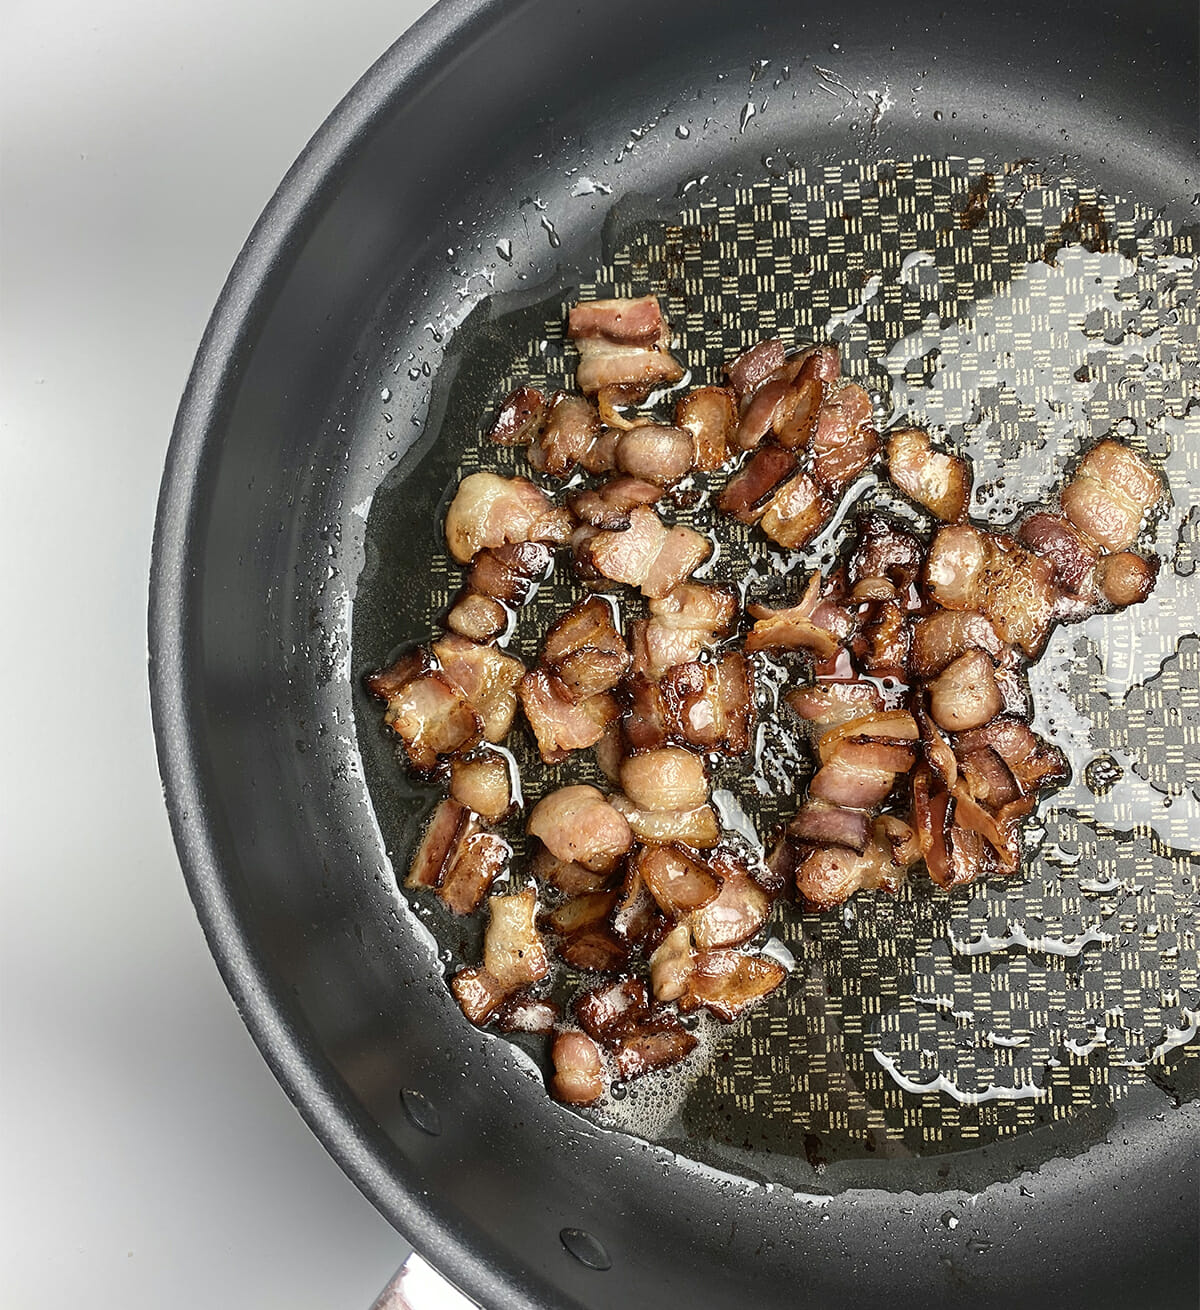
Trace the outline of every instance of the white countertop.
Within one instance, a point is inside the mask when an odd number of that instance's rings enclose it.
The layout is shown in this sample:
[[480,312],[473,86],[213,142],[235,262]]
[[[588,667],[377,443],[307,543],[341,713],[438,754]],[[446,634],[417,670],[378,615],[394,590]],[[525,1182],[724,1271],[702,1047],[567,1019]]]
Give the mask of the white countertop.
[[3,105],[0,480],[8,563],[3,572],[4,751],[0,758],[0,1072],[5,1250],[0,1303],[25,1310],[63,1306],[365,1310],[407,1251],[402,1241],[334,1165],[274,1082],[223,989],[187,897],[166,822],[151,736],[146,673],[147,576],[155,498],[175,408],[211,305],[253,221],[305,141],[355,79],[426,7],[422,0],[269,3],[265,0],[218,0],[186,4],[43,2],[8,6],[0,49]]

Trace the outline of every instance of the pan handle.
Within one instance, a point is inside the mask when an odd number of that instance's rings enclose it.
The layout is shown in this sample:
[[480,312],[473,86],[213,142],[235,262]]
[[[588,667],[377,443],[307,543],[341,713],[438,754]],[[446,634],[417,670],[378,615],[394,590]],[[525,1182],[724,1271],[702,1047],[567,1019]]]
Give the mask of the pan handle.
[[412,1252],[374,1302],[371,1310],[478,1310],[476,1303],[470,1300],[416,1253]]

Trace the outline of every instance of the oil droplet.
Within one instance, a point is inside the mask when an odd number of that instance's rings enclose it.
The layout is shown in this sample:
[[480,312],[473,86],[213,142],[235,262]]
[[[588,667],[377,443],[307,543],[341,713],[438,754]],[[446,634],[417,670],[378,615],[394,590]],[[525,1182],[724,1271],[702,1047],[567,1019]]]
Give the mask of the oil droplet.
[[749,122],[757,113],[756,107],[753,103],[748,101],[743,107],[739,119],[739,132],[744,133]]
[[550,246],[556,249],[561,246],[561,240],[552,221],[544,212],[540,217],[540,221],[541,225],[547,234]]
[[941,1223],[947,1228],[952,1230],[958,1227],[960,1221],[958,1217],[948,1210],[941,1215]]
[[1086,785],[1094,795],[1101,796],[1110,791],[1123,775],[1124,770],[1112,755],[1104,754],[1092,759],[1085,767],[1084,776]]
[[941,110],[935,110],[932,116],[934,120],[939,122],[943,120],[943,114]]
[[498,241],[495,248],[498,256],[507,262],[511,261],[512,257],[512,241],[504,237]]
[[386,403],[391,400],[391,392],[389,387],[383,387],[380,392],[380,400]]
[[675,133],[676,137],[682,140],[690,138],[690,130],[685,124],[679,124],[675,129]]

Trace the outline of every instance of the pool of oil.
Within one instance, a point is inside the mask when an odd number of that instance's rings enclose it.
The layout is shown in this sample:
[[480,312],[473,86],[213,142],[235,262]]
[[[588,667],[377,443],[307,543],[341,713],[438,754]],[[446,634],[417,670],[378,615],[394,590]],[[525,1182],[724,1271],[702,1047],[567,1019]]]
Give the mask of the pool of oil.
[[[608,260],[585,285],[483,303],[458,332],[422,438],[385,480],[372,503],[354,617],[355,646],[366,624],[399,646],[428,638],[461,582],[439,536],[442,513],[461,475],[480,467],[528,474],[522,455],[482,440],[497,402],[513,384],[571,387],[575,362],[562,337],[566,306],[581,296],[658,294],[675,331],[689,386],[720,379],[721,364],[754,340],[778,333],[788,342],[837,341],[846,373],[871,390],[880,425],[917,423],[973,459],[975,519],[995,527],[1051,495],[1082,447],[1111,432],[1148,454],[1169,481],[1170,503],[1153,528],[1163,566],[1156,592],[1144,606],[1059,629],[1031,677],[1039,729],[1069,755],[1073,779],[1044,803],[1029,832],[1023,873],[944,895],[918,873],[898,895],[865,894],[823,916],[777,906],[765,946],[790,966],[788,984],[737,1025],[698,1022],[699,1048],[683,1067],[615,1089],[595,1113],[599,1120],[749,1177],[772,1177],[772,1159],[794,1161],[814,1186],[847,1185],[873,1160],[936,1160],[1035,1137],[1043,1155],[1061,1130],[1073,1141],[1105,1131],[1116,1103],[1152,1083],[1180,1101],[1200,1093],[1200,922],[1200,660],[1196,562],[1200,541],[1200,273],[1194,241],[1127,197],[1099,195],[1027,163],[986,175],[979,161],[917,158],[794,170],[737,191],[731,203],[697,201],[673,214],[610,219]],[[769,712],[795,669],[757,656],[761,723],[751,759],[714,765],[714,796],[726,825],[752,842],[793,811],[811,764]],[[697,477],[667,515],[717,534],[709,575],[753,598],[783,598],[840,550],[849,514],[802,554],[784,554],[758,534],[708,514],[709,486]],[[357,724],[368,784],[400,879],[435,794],[409,782],[374,713]],[[564,562],[518,617],[508,645],[529,663],[551,621],[582,593]],[[510,737],[528,803],[568,781],[601,779],[588,751],[555,769],[542,766],[526,730]],[[448,972],[477,954],[481,923],[454,919],[420,896],[411,905],[430,927]],[[920,515],[867,476],[850,493],[854,505],[881,504],[921,525]],[[519,820],[509,826],[515,878],[525,859]],[[535,1060],[546,1056],[540,1040],[519,1039]]]

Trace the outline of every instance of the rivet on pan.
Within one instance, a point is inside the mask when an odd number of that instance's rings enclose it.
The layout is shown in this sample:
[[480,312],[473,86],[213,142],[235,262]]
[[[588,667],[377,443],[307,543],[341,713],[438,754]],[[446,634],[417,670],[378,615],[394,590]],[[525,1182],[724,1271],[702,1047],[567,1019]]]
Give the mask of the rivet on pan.
[[612,1262],[605,1249],[597,1239],[584,1230],[568,1227],[560,1231],[560,1239],[568,1252],[587,1267],[600,1271],[611,1269]]
[[421,1093],[410,1089],[400,1089],[400,1098],[402,1106],[411,1122],[420,1130],[431,1136],[439,1136],[442,1131],[440,1114],[430,1100]]

